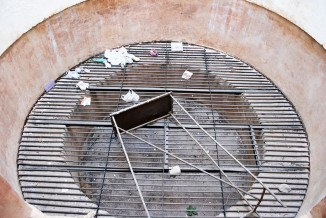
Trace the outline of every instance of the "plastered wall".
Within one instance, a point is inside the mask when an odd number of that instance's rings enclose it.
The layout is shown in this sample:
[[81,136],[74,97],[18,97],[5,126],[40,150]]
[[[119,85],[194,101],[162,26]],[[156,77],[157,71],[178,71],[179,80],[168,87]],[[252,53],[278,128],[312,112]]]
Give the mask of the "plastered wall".
[[274,12],[287,19],[298,26],[310,35],[326,49],[326,27],[325,23],[326,17],[326,1],[324,0],[270,0],[246,0],[253,3],[254,3]]
[[52,15],[85,0],[30,0],[26,1],[18,0],[0,0],[0,55],[13,43],[24,33],[36,25]]
[[[0,15],[0,37],[1,41],[0,46],[0,55],[23,34],[36,25],[45,19],[71,6],[86,0],[58,0],[54,1],[50,0],[30,0],[26,1],[16,0],[1,0]],[[246,0],[248,1],[268,9],[287,19],[301,28],[314,38],[315,40],[326,48],[326,27],[325,23],[326,17],[326,0],[265,0]],[[230,0],[211,0],[214,2],[228,1]]]

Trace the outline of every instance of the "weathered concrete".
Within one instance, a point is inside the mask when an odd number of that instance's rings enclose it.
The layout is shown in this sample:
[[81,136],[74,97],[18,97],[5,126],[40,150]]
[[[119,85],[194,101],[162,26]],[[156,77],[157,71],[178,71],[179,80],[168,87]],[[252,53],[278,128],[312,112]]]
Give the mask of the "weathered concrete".
[[28,218],[32,210],[28,205],[28,204],[24,202],[22,198],[20,198],[7,182],[0,175],[0,217],[7,218],[18,218],[16,217],[24,218]]
[[0,126],[1,130],[0,135],[1,140],[0,151],[0,173],[8,182],[16,192],[20,193],[16,170],[16,156],[21,131],[26,117],[34,103],[41,94],[44,86],[49,80],[54,79],[71,67],[90,56],[106,49],[136,42],[158,40],[178,40],[208,46],[229,53],[250,64],[271,79],[285,94],[292,101],[302,118],[306,126],[311,146],[311,173],[309,189],[301,211],[305,213],[324,197],[326,193],[326,168],[322,165],[326,153],[323,136],[326,131],[325,95],[326,87],[326,51],[318,43],[299,28],[277,15],[260,7],[244,1],[220,1],[198,0],[188,1],[184,0],[176,1],[171,0],[163,1],[104,0],[102,1],[87,1],[64,11],[43,22],[24,35],[9,49],[0,58],[1,121]]
[[70,1],[62,0],[53,1],[51,0],[31,0],[27,1],[13,0],[1,0],[0,17],[0,25],[2,30],[0,33],[1,42],[0,45],[0,55],[23,34],[30,30],[34,26],[56,13],[60,12],[66,8],[76,4],[85,0],[68,0]]
[[322,0],[312,0],[308,1],[304,0],[288,0],[284,1],[270,0],[246,0],[253,3],[254,3],[274,12],[278,14],[287,19],[301,28],[319,42],[326,50],[326,27],[324,24],[326,17],[326,1]]

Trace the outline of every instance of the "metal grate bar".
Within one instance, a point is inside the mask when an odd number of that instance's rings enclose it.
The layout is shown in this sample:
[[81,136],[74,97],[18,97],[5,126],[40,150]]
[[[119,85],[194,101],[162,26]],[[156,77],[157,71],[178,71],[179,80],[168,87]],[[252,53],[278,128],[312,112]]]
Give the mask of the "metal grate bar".
[[[85,215],[91,210],[97,211],[97,217],[146,217],[145,212],[122,148],[117,138],[109,136],[113,129],[110,114],[134,105],[121,100],[121,96],[132,88],[140,97],[140,101],[143,102],[173,90],[175,97],[189,113],[214,139],[220,143],[278,196],[288,206],[284,209],[267,190],[262,201],[258,203],[264,189],[222,149],[218,147],[214,141],[208,139],[175,102],[173,106],[175,117],[198,141],[234,184],[253,196],[245,194],[245,197],[254,208],[258,205],[257,211],[261,217],[294,217],[299,210],[307,188],[309,177],[309,141],[303,125],[293,106],[276,86],[267,78],[250,66],[224,53],[199,46],[183,43],[184,52],[173,52],[170,48],[170,42],[149,42],[128,46],[128,51],[141,59],[123,69],[119,66],[105,68],[103,64],[92,61],[94,57],[101,58],[105,55],[101,53],[72,68],[83,67],[91,71],[80,74],[80,80],[90,83],[90,89],[81,91],[75,87],[78,80],[62,77],[57,79],[55,87],[40,97],[28,116],[22,133],[17,162],[19,179],[25,199],[49,215]],[[127,134],[123,134],[124,144],[146,205],[151,217],[184,217],[189,205],[195,206],[199,217],[214,217],[218,216],[233,217],[246,216],[251,210],[236,190],[174,158],[170,154],[174,155],[223,180],[227,179],[202,149],[189,136],[171,116],[131,131],[134,135],[143,139],[163,150],[163,152]],[[170,177],[168,168],[177,165],[182,168],[182,174],[174,178]],[[289,193],[280,193],[277,187],[283,183],[292,187]],[[79,105],[84,95],[92,98],[91,105],[86,107]],[[193,72],[193,76],[188,80],[180,79],[185,70]],[[152,47],[158,51],[158,57],[152,57],[147,54]]]

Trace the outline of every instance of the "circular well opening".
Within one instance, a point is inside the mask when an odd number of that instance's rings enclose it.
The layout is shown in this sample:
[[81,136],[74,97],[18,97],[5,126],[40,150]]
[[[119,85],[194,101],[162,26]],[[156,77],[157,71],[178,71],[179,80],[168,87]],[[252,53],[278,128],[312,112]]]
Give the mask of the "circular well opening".
[[[272,82],[248,65],[226,54],[199,46],[183,43],[183,52],[171,51],[170,42],[154,42],[126,46],[128,52],[140,57],[141,61],[130,64],[123,68],[116,66],[107,68],[96,60],[104,57],[102,53],[92,57],[74,68],[82,67],[91,71],[81,73],[79,79],[68,78],[64,75],[56,81],[56,86],[38,100],[27,120],[22,137],[18,161],[18,170],[23,194],[26,200],[48,214],[83,214],[91,210],[95,210],[98,216],[146,216],[140,197],[120,142],[114,133],[109,114],[138,103],[125,103],[120,97],[132,89],[139,95],[142,102],[172,90],[174,96],[202,127],[276,194],[288,207],[284,209],[268,191],[260,203],[244,193],[245,199],[254,206],[259,204],[257,211],[261,215],[268,217],[279,215],[293,217],[299,209],[305,194],[308,181],[309,166],[308,143],[306,133],[299,118],[291,104]],[[236,190],[228,185],[126,134],[122,137],[142,194],[150,215],[154,217],[215,216],[237,216],[246,214],[251,210]],[[168,117],[132,131],[136,135],[181,158],[199,167],[224,181],[228,181],[207,155],[171,117]],[[262,186],[212,140],[200,130],[176,103],[173,103],[173,113],[206,150],[236,186],[259,198],[263,190]],[[84,92],[74,87],[79,80],[90,83],[90,88]],[[169,167],[180,166],[182,175],[174,176],[169,175]],[[86,106],[79,105],[84,96],[91,97],[91,105]],[[194,73],[190,79],[182,79],[182,75],[186,70]],[[288,192],[281,192],[279,188],[283,183],[292,189]],[[151,49],[156,49],[158,56],[154,58],[148,54]]]

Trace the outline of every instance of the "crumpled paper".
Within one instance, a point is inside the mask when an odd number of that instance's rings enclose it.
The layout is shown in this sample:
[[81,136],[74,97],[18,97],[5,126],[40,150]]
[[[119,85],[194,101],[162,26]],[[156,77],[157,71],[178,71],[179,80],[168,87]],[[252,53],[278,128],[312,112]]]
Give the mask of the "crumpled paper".
[[183,74],[182,77],[182,78],[187,80],[191,78],[193,74],[192,72],[186,70]]
[[67,71],[67,74],[63,77],[68,78],[78,79],[80,77],[79,73],[76,71]]
[[77,89],[78,87],[79,89],[84,91],[85,90],[88,88],[89,88],[89,83],[84,83],[83,81],[79,81],[76,85]]
[[81,105],[85,106],[90,105],[91,105],[91,98],[86,96],[85,95],[82,101],[81,100]]
[[120,65],[122,69],[123,68],[128,64],[131,63],[133,63],[133,61],[139,61],[140,59],[134,55],[128,53],[126,48],[122,47],[118,49],[108,50],[105,51],[104,55],[107,59],[108,62],[112,65]]
[[180,169],[179,165],[174,166],[169,168],[169,173],[172,177],[173,176],[181,175],[181,167]]
[[157,57],[158,56],[158,52],[154,49],[151,49],[149,53],[149,55],[153,57]]
[[90,70],[82,67],[79,67],[75,68],[75,70],[71,71],[70,70],[66,72],[66,76],[65,74],[64,78],[71,78],[76,79],[80,78],[80,73],[90,73]]

